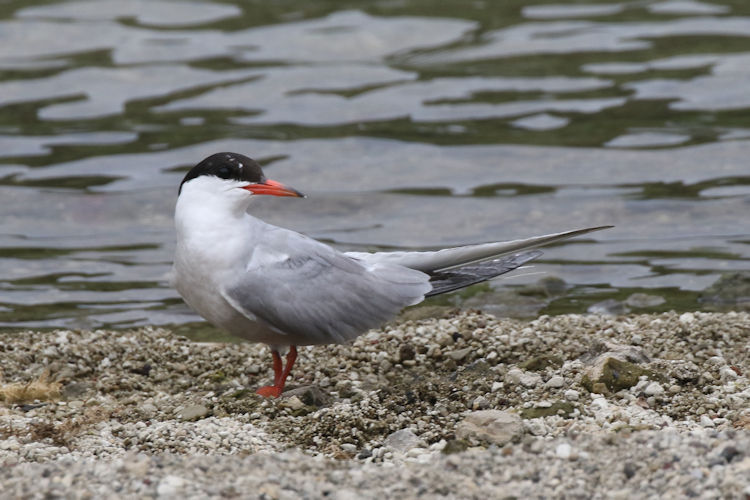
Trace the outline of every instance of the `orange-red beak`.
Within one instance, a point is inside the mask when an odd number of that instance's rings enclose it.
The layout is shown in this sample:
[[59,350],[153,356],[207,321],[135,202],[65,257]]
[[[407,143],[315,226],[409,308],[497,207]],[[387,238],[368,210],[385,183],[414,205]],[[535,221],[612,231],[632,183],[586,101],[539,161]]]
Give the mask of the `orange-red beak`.
[[267,180],[256,184],[252,184],[242,187],[254,194],[261,195],[285,196],[290,197],[305,197],[304,194],[292,188],[286,186],[274,180]]

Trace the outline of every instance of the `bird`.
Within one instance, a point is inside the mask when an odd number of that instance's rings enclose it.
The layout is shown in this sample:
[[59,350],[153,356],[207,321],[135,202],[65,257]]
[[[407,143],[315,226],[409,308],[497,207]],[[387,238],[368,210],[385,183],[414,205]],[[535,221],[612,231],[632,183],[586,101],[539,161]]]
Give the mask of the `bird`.
[[[536,247],[613,226],[592,227],[511,241],[474,244],[432,251],[343,252],[303,234],[267,223],[249,213],[250,204],[260,195],[305,198],[302,192],[266,177],[259,163],[243,154],[223,152],[209,155],[186,173],[179,187],[175,210],[176,245],[170,281],[188,305],[216,327],[252,342],[267,344],[271,350],[274,374],[273,384],[259,388],[256,392],[264,397],[280,397],[297,357],[297,346],[345,343],[393,318],[404,308],[418,303],[429,297],[449,292],[490,279],[518,268],[542,254]],[[280,357],[286,351],[286,364]]]

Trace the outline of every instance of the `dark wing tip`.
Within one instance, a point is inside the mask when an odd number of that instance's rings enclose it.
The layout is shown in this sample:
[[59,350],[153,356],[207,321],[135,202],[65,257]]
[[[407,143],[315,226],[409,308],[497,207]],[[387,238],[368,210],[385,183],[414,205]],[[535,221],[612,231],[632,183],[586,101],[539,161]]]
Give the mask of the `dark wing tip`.
[[434,288],[424,296],[428,297],[457,290],[478,283],[483,282],[518,268],[524,264],[541,256],[543,252],[539,250],[531,250],[492,260],[475,263],[444,271],[430,272],[430,284]]

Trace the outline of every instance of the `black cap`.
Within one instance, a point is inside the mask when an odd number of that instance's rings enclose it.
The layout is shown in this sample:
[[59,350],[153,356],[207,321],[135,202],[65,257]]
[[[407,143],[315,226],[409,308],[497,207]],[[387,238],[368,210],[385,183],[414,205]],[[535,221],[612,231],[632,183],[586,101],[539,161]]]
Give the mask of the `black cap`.
[[246,182],[253,184],[263,183],[266,179],[260,165],[254,160],[244,155],[230,152],[220,152],[207,157],[190,170],[183,179],[178,190],[178,196],[181,191],[183,184],[195,178],[206,175],[213,176],[224,179],[229,179]]

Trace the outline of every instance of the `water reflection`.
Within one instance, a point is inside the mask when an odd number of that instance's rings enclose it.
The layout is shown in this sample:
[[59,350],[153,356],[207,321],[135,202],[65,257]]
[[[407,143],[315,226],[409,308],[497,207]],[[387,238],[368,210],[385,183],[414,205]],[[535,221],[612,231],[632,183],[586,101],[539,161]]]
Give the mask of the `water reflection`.
[[[549,249],[536,267],[455,300],[505,313],[584,311],[612,298],[622,309],[694,308],[736,305],[726,287],[704,294],[724,272],[732,275],[719,283],[741,282],[750,261],[750,224],[748,220],[750,135],[747,84],[750,77],[750,6],[740,2],[677,1],[531,5],[526,2],[344,2],[340,8],[312,2],[244,3],[97,0],[60,3],[13,2],[0,5],[0,188],[2,223],[0,234],[0,327],[84,327],[190,323],[197,319],[166,284],[173,243],[171,218],[176,188],[186,168],[219,150],[244,152],[266,163],[268,172],[310,194],[308,201],[264,200],[254,208],[261,217],[351,249],[420,248],[517,237],[589,225],[616,224],[617,229]],[[533,290],[542,275],[560,276],[568,285],[525,304],[508,297],[507,290]]]

